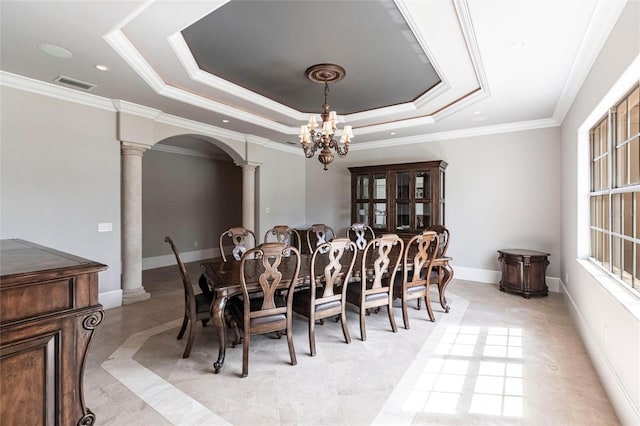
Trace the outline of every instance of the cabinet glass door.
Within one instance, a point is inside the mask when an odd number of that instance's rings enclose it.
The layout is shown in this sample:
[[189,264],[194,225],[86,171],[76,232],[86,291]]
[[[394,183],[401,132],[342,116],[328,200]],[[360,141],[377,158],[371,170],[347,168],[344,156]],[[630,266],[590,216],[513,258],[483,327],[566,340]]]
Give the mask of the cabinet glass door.
[[356,178],[356,199],[369,199],[369,175],[357,175]]
[[386,174],[373,174],[373,199],[386,199]]
[[431,210],[431,206],[429,202],[418,202],[415,204],[416,214],[416,230],[422,230],[427,228],[432,225]]
[[431,199],[431,190],[430,173],[427,171],[417,171],[415,177],[416,181],[415,186],[415,199]]
[[408,172],[402,172],[400,173],[396,173],[396,199],[409,199],[410,179],[409,181],[410,176]]
[[373,204],[374,208],[373,214],[374,218],[372,228],[377,229],[386,229],[387,225],[387,217],[386,202],[376,202]]
[[369,203],[365,202],[360,202],[356,203],[356,222],[358,223],[362,223],[369,224]]
[[410,203],[406,202],[397,202],[396,205],[396,230],[406,230],[410,229]]

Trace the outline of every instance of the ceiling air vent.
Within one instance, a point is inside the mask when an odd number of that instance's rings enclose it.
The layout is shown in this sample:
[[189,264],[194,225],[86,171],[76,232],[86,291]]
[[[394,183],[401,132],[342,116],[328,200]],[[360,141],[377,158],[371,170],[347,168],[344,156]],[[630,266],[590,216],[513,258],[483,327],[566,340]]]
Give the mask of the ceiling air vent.
[[54,81],[71,87],[84,90],[89,91],[96,87],[96,85],[67,77],[63,76],[58,76]]

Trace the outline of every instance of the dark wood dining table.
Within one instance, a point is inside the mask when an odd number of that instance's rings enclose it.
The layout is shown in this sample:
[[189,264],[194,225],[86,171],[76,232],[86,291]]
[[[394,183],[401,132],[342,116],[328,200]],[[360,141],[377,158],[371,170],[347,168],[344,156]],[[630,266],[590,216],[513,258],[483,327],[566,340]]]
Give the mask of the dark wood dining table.
[[[217,331],[219,347],[219,353],[216,361],[213,365],[215,373],[218,373],[224,364],[227,340],[227,327],[224,314],[226,305],[229,298],[242,293],[240,278],[240,261],[230,260],[225,261],[220,257],[201,264],[203,272],[214,294],[214,298],[211,307],[212,321]],[[450,312],[446,301],[445,294],[446,288],[453,276],[453,270],[449,264],[449,258],[434,262],[434,266],[441,266],[443,273],[443,279],[438,281],[438,287],[441,305],[446,312]],[[300,269],[295,287],[303,287],[310,284],[310,254],[300,254]],[[258,266],[260,262],[253,260],[247,260],[247,284],[249,292],[261,290],[258,281]],[[294,257],[283,257],[281,268],[284,277],[291,277],[295,264]],[[361,273],[361,260],[356,259],[352,276],[354,280],[358,281]],[[288,287],[289,279],[281,283],[282,288]]]

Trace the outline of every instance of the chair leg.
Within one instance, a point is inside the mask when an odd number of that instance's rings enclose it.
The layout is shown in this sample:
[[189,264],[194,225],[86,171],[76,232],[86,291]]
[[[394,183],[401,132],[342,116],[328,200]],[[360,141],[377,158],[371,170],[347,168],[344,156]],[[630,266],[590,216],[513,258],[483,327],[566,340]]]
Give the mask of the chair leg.
[[408,301],[405,296],[402,299],[402,311],[404,326],[404,328],[408,330],[410,327],[409,322],[408,311],[407,304],[408,306]]
[[421,300],[419,297],[417,300],[417,305],[416,309],[419,310],[421,309]]
[[183,354],[183,358],[188,358],[195,338],[195,330],[194,323],[190,321],[189,327],[189,331],[188,335],[187,342],[184,353]]
[[387,306],[388,313],[391,326],[392,330],[394,333],[397,332],[397,328],[394,315],[393,312],[392,304],[390,302]]
[[290,356],[292,365],[296,365],[297,361],[293,342],[293,338],[292,323],[291,316],[289,313],[289,317],[287,321],[287,338]]
[[189,320],[187,315],[185,312],[185,314],[182,325],[177,337],[177,340],[180,340],[183,336],[187,326]]
[[234,348],[239,344],[242,342],[242,337],[239,330],[238,324],[235,318],[231,318],[230,321],[229,325],[232,330],[234,335],[234,339],[232,343],[232,348]]
[[428,293],[427,294],[425,297],[425,306],[426,304],[428,314],[431,321],[431,322],[435,322],[435,317],[432,310],[430,300]]
[[316,354],[315,339],[315,320],[312,316],[309,319],[309,338],[310,354],[311,356],[315,356]]
[[346,314],[343,308],[340,318],[342,324],[342,328],[345,339],[345,341],[347,344],[351,343],[351,340],[347,324],[346,318]]
[[250,339],[250,335],[246,329],[244,333],[243,346],[243,352],[242,373],[241,377],[247,377],[248,373],[249,350]]
[[366,341],[366,331],[365,320],[366,310],[362,309],[361,308],[360,315],[360,325],[361,339],[362,341]]

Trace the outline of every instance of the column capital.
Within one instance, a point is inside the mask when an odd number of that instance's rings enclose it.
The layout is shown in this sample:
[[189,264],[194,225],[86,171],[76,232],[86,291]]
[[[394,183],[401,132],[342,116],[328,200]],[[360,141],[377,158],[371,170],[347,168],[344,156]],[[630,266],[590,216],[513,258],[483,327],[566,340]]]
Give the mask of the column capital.
[[152,147],[150,145],[121,141],[121,155],[134,155],[142,157],[144,152]]
[[261,166],[262,163],[246,161],[244,162],[240,162],[235,164],[240,167],[244,170],[249,170],[254,171],[257,167]]

